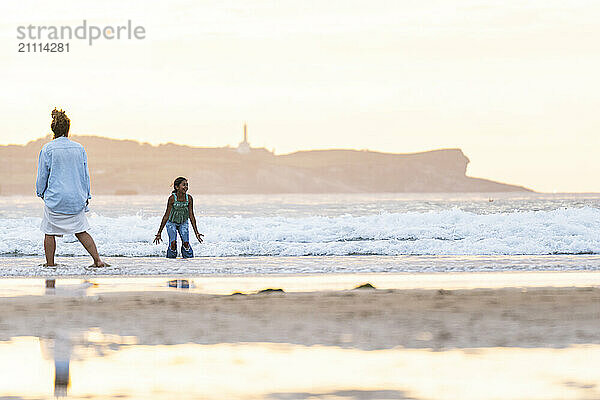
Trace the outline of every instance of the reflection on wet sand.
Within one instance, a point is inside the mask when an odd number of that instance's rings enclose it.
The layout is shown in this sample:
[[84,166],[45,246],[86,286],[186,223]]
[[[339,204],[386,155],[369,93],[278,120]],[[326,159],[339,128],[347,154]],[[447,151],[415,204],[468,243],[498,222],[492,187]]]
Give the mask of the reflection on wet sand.
[[168,281],[168,287],[173,288],[185,289],[189,289],[191,287],[189,281],[185,279],[176,279]]
[[[399,348],[371,351],[333,346],[311,346],[265,343],[226,343],[211,345],[188,344],[147,346],[126,343],[131,339],[118,339],[116,344],[103,337],[105,351],[100,353],[94,348],[99,342],[80,342],[73,345],[70,362],[59,357],[55,359],[55,395],[65,396],[70,377],[69,398],[76,399],[94,397],[167,398],[190,399],[195,398],[218,399],[228,398],[303,399],[327,398],[390,399],[398,398],[425,399],[558,399],[599,398],[600,371],[597,367],[600,354],[600,345],[573,346],[561,349],[493,348],[459,349],[443,351]],[[44,360],[38,350],[38,359],[28,358],[28,365],[20,364],[15,368],[0,367],[1,376],[8,378],[0,381],[0,396],[47,397],[52,374],[31,374],[43,368]],[[7,360],[18,352],[33,355],[40,339],[29,337],[0,344],[0,359]],[[93,332],[92,337],[102,337],[101,332]]]
[[0,364],[0,396],[46,398],[51,395],[78,398],[121,396],[135,398],[256,398],[279,399],[348,398],[479,399],[484,398],[517,399],[600,398],[598,364],[600,360],[600,289],[592,287],[572,288],[517,288],[461,290],[380,290],[372,289],[294,293],[267,291],[239,296],[208,295],[193,292],[190,280],[162,280],[162,287],[169,291],[98,294],[96,283],[87,281],[58,282],[48,279],[42,287],[47,295],[4,298],[0,305],[0,359],[15,361]]
[[[54,339],[40,338],[40,345],[44,354],[51,355],[54,361],[54,397],[59,398],[66,397],[68,393],[68,389],[70,382],[70,361],[72,345],[71,340],[71,333],[68,331],[61,331],[56,334]],[[46,295],[56,295],[56,279],[45,279]],[[84,295],[86,290],[89,286],[85,284]]]
[[71,345],[71,339],[68,334],[59,334],[54,341],[54,361],[55,369],[54,392],[55,396],[66,396],[68,387],[70,382],[70,368],[69,370],[72,343]]
[[[418,289],[436,290],[440,288],[451,290],[485,288],[580,287],[600,286],[600,271],[561,272],[553,271],[543,272],[502,272],[458,273],[420,273],[416,274],[400,273],[358,273],[286,275],[282,274],[258,275],[197,276],[193,279],[178,278],[174,280],[188,280],[190,291],[195,293],[227,295],[236,292],[251,293],[269,287],[281,288],[288,292],[337,291],[350,289],[359,284],[369,282],[379,289],[413,290]],[[118,292],[170,291],[166,278],[136,277],[93,277],[94,285],[87,294],[94,295]],[[44,295],[42,279],[27,278],[25,279],[0,279],[0,297],[9,297],[39,295]],[[59,278],[58,292],[80,285],[88,281],[81,278]],[[56,277],[51,277],[47,280],[56,282]]]

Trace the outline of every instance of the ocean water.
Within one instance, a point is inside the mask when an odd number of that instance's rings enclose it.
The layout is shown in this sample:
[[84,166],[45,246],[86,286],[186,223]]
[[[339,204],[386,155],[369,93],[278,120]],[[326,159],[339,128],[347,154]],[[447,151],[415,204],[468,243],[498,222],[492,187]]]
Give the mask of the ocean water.
[[[163,196],[96,196],[91,201],[88,216],[93,236],[101,253],[112,261],[114,270],[103,273],[144,275],[146,270],[139,264],[154,265],[146,273],[233,273],[408,272],[484,271],[489,270],[600,270],[600,194],[538,194],[532,193],[442,194],[211,195],[195,195],[195,210],[199,229],[205,236],[205,243],[199,244],[194,237],[191,241],[197,259],[165,261],[166,244],[155,245],[151,243],[165,209],[168,193]],[[38,265],[43,259],[42,234],[39,229],[43,207],[42,201],[34,197],[0,197],[0,275],[46,275],[47,271]],[[57,239],[57,255],[65,273],[85,274],[86,252],[73,235]],[[163,240],[168,240],[164,229]]]

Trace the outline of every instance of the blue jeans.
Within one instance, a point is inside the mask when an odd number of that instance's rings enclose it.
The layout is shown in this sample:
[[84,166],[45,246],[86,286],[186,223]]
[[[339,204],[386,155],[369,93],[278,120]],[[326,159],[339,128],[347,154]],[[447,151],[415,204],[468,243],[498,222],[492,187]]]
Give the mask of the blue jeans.
[[[180,224],[174,223],[168,220],[166,224],[166,228],[168,235],[169,239],[169,243],[167,249],[167,258],[177,258],[177,233],[178,231],[182,241],[181,252],[183,258],[193,258],[193,251],[189,242],[189,224],[187,219],[186,221]],[[189,244],[187,248],[183,245],[185,243]],[[175,246],[175,251],[174,249],[170,246]]]

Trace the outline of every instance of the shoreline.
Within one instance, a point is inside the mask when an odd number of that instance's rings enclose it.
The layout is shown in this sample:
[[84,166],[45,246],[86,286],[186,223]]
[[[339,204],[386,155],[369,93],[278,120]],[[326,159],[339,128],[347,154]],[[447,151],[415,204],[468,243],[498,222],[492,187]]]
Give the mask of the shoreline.
[[207,277],[218,276],[291,275],[366,273],[378,273],[397,274],[406,273],[415,275],[434,274],[509,272],[575,271],[579,272],[600,271],[600,255],[522,255],[508,256],[504,255],[454,256],[395,256],[356,255],[352,256],[265,256],[199,257],[191,259],[167,259],[163,257],[102,257],[112,266],[105,268],[90,268],[91,258],[81,256],[57,257],[58,267],[42,267],[43,256],[9,257],[0,257],[0,277],[37,277],[44,278],[73,277],[106,277],[203,276]]
[[[281,274],[225,275],[179,275],[135,276],[90,276],[10,277],[0,278],[0,298],[47,294],[46,281],[54,281],[55,294],[76,295],[97,295],[107,293],[170,292],[177,290],[198,294],[227,295],[237,292],[248,294],[267,289],[283,289],[286,293],[342,291],[352,289],[360,285],[368,283],[381,290],[455,290],[521,288],[561,288],[600,287],[600,271],[504,271],[500,272],[412,273],[360,273]],[[169,287],[168,282],[172,280],[186,280],[185,288]]]

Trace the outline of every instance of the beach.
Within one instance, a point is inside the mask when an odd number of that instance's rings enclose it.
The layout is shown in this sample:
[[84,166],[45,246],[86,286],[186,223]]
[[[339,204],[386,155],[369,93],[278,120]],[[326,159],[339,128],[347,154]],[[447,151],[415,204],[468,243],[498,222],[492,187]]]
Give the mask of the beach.
[[17,196],[0,205],[0,360],[0,397],[31,399],[63,398],[198,399],[600,399],[598,363],[600,356],[600,256],[598,234],[598,195],[503,194],[491,202],[482,194],[372,194],[366,195],[240,196],[197,196],[203,210],[199,223],[205,243],[192,242],[195,259],[164,259],[165,247],[149,243],[159,225],[163,198],[158,196],[97,196],[90,216],[91,232],[108,267],[95,269],[78,240],[68,235],[57,241],[57,267],[44,267],[38,202]]
[[511,1],[192,1],[98,2],[33,0],[7,3],[2,12],[3,129],[0,135],[0,400],[352,400],[600,400],[600,189],[597,158],[600,94],[598,44],[600,1]]
[[[263,277],[194,277],[176,280],[160,278],[78,280],[4,279],[1,284],[20,283],[23,288],[41,288],[36,294],[25,289],[0,301],[0,358],[10,359],[11,350],[24,346],[39,368],[57,357],[60,345],[70,361],[69,397],[82,398],[90,394],[136,398],[177,398],[273,398],[282,399],[335,398],[395,399],[466,398],[597,398],[599,393],[595,383],[600,376],[594,366],[600,355],[600,273],[531,272],[527,273],[461,274],[446,279],[444,274],[426,274],[396,289],[400,276],[388,274]],[[100,390],[95,383],[93,365],[101,369],[106,387]],[[0,383],[0,395],[8,395],[17,380]],[[368,280],[384,288],[352,289]],[[152,383],[135,372],[139,369],[153,376]],[[268,290],[268,284],[282,283],[282,291]],[[236,374],[236,382],[227,384],[228,371]],[[472,384],[468,375],[473,369],[479,383]],[[204,385],[189,384],[190,374]],[[9,363],[1,367],[9,376]],[[456,375],[463,368],[465,375]],[[236,286],[246,290],[233,291]]]
[[105,332],[122,336],[135,336],[143,344],[171,344],[192,342],[205,344],[247,342],[265,342],[354,347],[370,350],[396,347],[446,349],[453,348],[518,346],[525,347],[564,347],[572,344],[600,343],[600,287],[529,288],[521,287],[489,289],[431,289],[379,290],[369,289],[311,292],[273,292],[230,295],[214,295],[187,293],[183,290],[167,292],[146,291],[64,296],[24,296],[4,299],[0,305],[0,315],[4,322],[0,330],[1,340],[7,340],[15,336],[32,336],[47,337],[59,329],[85,330],[96,327]]

